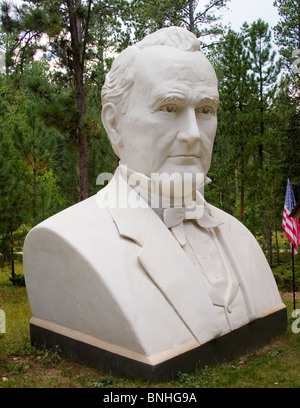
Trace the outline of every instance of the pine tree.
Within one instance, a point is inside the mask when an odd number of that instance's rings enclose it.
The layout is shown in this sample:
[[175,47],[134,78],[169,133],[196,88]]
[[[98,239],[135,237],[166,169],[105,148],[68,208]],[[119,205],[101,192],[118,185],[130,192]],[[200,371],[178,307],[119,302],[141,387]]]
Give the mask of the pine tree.
[[[69,130],[69,134],[78,147],[79,189],[79,200],[87,198],[89,191],[88,174],[89,170],[88,159],[88,136],[90,132],[87,102],[87,90],[92,82],[97,86],[96,80],[103,84],[104,74],[104,64],[100,65],[95,61],[103,52],[104,39],[100,41],[99,36],[109,32],[103,28],[107,26],[121,27],[119,20],[123,9],[128,3],[124,0],[113,1],[87,0],[26,0],[25,5],[16,10],[16,15],[10,14],[10,8],[3,9],[1,18],[2,26],[7,32],[11,31],[17,39],[17,46],[11,46],[7,50],[7,54],[11,55],[11,60],[14,65],[14,70],[18,71],[20,64],[18,56],[27,50],[32,56],[36,54],[37,47],[45,52],[57,65],[60,69],[53,75],[53,79],[60,87],[63,97],[57,96],[61,100],[65,97],[72,114],[73,125],[63,119]],[[52,110],[58,112],[55,108],[49,106],[53,104],[57,106],[57,101],[48,99],[48,113]],[[127,36],[122,36],[120,27],[117,35],[124,40]],[[40,93],[41,101],[47,94]],[[52,122],[57,122],[58,117],[52,117]],[[40,38],[47,39],[46,44],[42,43]],[[25,62],[23,62],[21,71],[23,74]],[[101,107],[99,98],[99,120]],[[102,46],[100,53],[96,46]],[[67,118],[72,115],[67,114]]]
[[275,0],[274,4],[278,9],[280,19],[278,23],[274,29],[275,31],[275,36],[278,47],[279,45],[280,53],[284,59],[287,70],[293,75],[292,67],[297,55],[299,57],[299,53],[296,52],[300,50],[300,0]]
[[11,130],[16,121],[23,122],[24,117],[21,113],[12,112],[15,94],[6,82],[4,76],[0,75],[0,177],[0,250],[11,263],[11,273],[13,283],[15,279],[14,254],[16,239],[16,233],[28,220],[28,215],[30,212],[31,203],[29,197],[29,190],[27,182],[28,171],[26,167],[18,160],[16,152],[12,145]]
[[268,189],[269,185],[270,163],[265,158],[269,153],[266,149],[266,144],[270,144],[269,141],[272,136],[271,130],[270,112],[269,107],[276,91],[277,82],[281,68],[281,61],[275,62],[276,53],[272,49],[271,41],[272,37],[268,24],[260,19],[259,19],[249,27],[246,23],[243,28],[246,38],[246,46],[249,51],[251,65],[251,69],[258,86],[257,102],[253,112],[257,126],[253,128],[256,137],[257,149],[257,173],[256,194],[260,202],[260,213],[261,217],[264,221],[264,233],[267,241],[269,258],[272,264],[272,235],[271,218],[269,200],[271,193]]
[[[299,176],[300,172],[299,144],[300,118],[299,108],[300,96],[300,0],[275,0],[274,4],[278,9],[280,19],[275,28],[275,38],[279,51],[283,58],[287,74],[286,79],[286,84],[284,88],[285,94],[281,93],[280,96],[281,100],[285,97],[286,105],[289,109],[290,114],[286,115],[284,124],[281,125],[282,130],[281,134],[285,141],[283,150],[285,155],[286,162],[285,169],[285,175],[292,179],[295,196],[299,199],[300,195],[300,180]],[[284,106],[281,107],[285,111]]]
[[245,48],[244,40],[244,36],[231,30],[229,30],[220,43],[217,49],[217,58],[219,82],[220,100],[220,106],[218,115],[219,125],[215,145],[213,167],[214,176],[222,192],[225,187],[227,191],[223,191],[221,195],[231,197],[226,208],[230,213],[234,213],[234,207],[239,207],[238,217],[242,222],[244,218],[245,194],[245,186],[247,182],[247,176],[249,173],[249,157],[253,148],[252,144],[251,131],[253,126],[252,121],[253,98],[257,91],[257,87],[250,73],[251,65],[249,54]]
[[259,168],[262,168],[263,162],[263,145],[265,137],[266,117],[266,113],[269,99],[274,95],[275,87],[281,67],[280,63],[275,62],[276,51],[272,51],[272,46],[271,41],[272,35],[268,24],[260,19],[249,27],[246,23],[244,26],[244,30],[247,37],[247,47],[250,53],[251,67],[259,87],[258,102],[258,112],[257,122],[259,126],[258,132],[259,136],[258,145],[258,164]]
[[174,25],[186,27],[190,31],[198,36],[204,49],[207,45],[207,41],[203,41],[207,37],[212,37],[217,36],[223,33],[220,16],[216,16],[216,11],[226,6],[229,0],[210,0],[209,2],[196,0],[133,0],[131,3],[131,19],[134,30],[134,35],[137,40],[142,39],[145,35],[164,27]]

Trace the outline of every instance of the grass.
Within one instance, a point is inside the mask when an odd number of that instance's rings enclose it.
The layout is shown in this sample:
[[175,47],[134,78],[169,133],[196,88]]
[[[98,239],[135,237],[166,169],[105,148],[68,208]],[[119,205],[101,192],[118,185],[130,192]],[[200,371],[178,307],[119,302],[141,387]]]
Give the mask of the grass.
[[[228,364],[221,364],[216,366],[199,368],[193,374],[179,373],[175,379],[168,382],[153,384],[147,381],[135,380],[128,378],[118,378],[62,357],[57,353],[46,351],[36,351],[30,344],[29,332],[30,308],[25,287],[13,286],[9,279],[10,275],[9,267],[3,265],[0,269],[0,308],[6,312],[6,334],[0,334],[0,388],[300,388],[300,333],[296,334],[292,332],[291,327],[295,319],[291,317],[293,306],[293,296],[287,292],[282,292],[282,298],[288,309],[288,328],[287,332],[279,336],[266,346],[262,348],[236,359]],[[17,273],[22,274],[22,265],[17,263]],[[300,296],[296,301],[300,308]]]

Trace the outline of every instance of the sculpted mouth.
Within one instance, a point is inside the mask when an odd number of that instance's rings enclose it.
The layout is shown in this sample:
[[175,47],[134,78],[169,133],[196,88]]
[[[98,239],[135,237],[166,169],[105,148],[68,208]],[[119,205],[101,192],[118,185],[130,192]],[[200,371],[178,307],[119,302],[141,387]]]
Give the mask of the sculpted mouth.
[[198,158],[201,156],[194,154],[179,154],[175,155],[168,156],[170,157],[185,158]]

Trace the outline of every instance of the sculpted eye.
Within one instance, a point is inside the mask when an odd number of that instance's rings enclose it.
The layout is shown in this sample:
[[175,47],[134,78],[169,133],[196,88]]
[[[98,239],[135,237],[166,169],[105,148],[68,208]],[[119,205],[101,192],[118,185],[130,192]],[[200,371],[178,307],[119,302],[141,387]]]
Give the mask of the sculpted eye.
[[160,108],[161,111],[169,113],[177,113],[178,111],[178,107],[176,105],[172,104],[170,105],[166,105]]
[[204,107],[199,108],[195,111],[198,113],[206,115],[214,115],[215,113],[213,108],[208,106],[206,106]]

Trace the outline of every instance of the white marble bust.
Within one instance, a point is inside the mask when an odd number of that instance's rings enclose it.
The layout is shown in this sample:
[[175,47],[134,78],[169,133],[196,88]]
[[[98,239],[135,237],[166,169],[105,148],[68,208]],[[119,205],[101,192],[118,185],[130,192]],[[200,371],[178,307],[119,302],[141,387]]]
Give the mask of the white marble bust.
[[[203,197],[203,186],[207,181],[217,124],[218,86],[214,69],[200,49],[197,38],[183,28],[172,27],[160,30],[124,51],[116,58],[102,91],[103,106],[102,120],[113,147],[120,160],[120,165],[110,182],[94,196],[65,210],[46,220],[31,230],[25,242],[24,253],[25,278],[33,316],[32,324],[146,364],[155,365],[194,349],[264,317],[284,309],[273,275],[262,251],[252,234],[235,218],[208,204]],[[163,194],[154,175],[166,175],[166,187]]]

